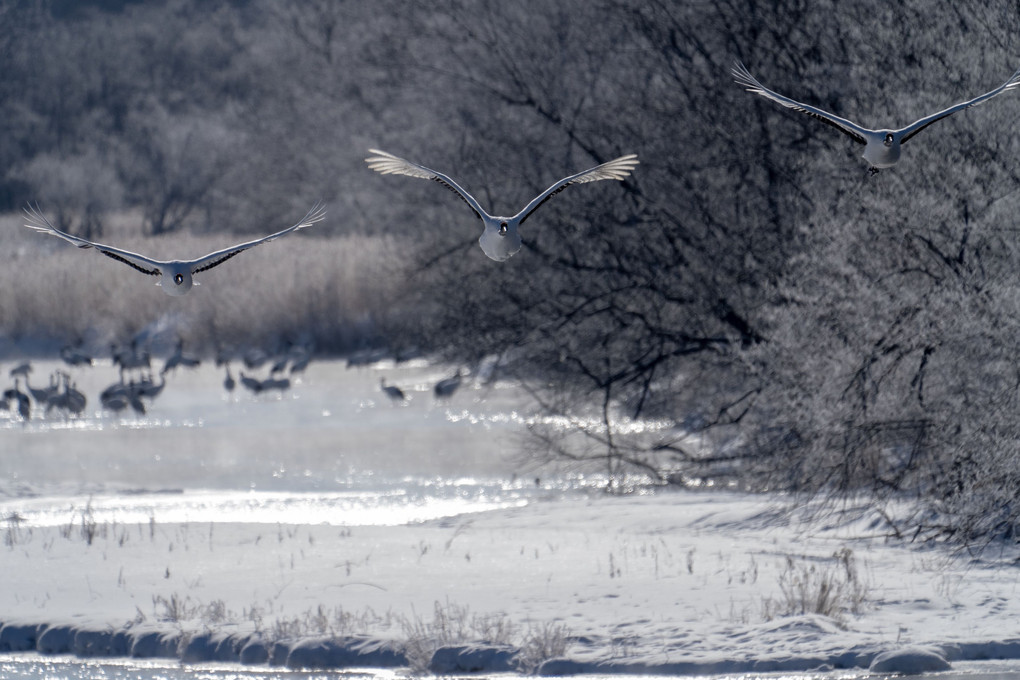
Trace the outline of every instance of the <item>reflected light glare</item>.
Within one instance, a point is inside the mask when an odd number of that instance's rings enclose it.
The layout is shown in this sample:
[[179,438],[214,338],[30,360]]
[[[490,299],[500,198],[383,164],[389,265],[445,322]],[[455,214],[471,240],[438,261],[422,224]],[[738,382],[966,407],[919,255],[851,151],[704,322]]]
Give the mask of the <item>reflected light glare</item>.
[[317,524],[345,526],[391,526],[426,521],[460,514],[523,506],[530,501],[523,489],[509,490],[465,483],[445,483],[383,490],[318,493],[240,491],[218,491],[66,497],[29,498],[0,503],[0,517],[18,517],[21,527],[60,526],[77,523],[86,515],[97,523],[145,524],[153,517],[160,523],[212,523]]
[[[463,410],[456,412],[448,410],[445,418],[452,423],[466,422],[470,424],[482,424],[487,426],[492,424],[533,426],[538,425],[550,426],[562,431],[582,429],[592,432],[605,433],[606,427],[601,418],[560,415],[542,415],[522,416],[516,411],[505,413],[483,414]],[[615,434],[641,434],[666,430],[674,427],[675,423],[664,419],[636,420],[614,420],[610,423]]]

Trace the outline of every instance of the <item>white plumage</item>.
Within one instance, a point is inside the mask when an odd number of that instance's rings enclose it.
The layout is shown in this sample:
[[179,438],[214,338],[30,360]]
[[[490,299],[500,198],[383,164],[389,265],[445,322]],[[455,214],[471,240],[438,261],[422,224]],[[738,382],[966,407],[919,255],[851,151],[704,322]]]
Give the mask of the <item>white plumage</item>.
[[194,260],[158,260],[74,236],[58,230],[37,208],[31,207],[25,209],[28,220],[25,226],[63,239],[83,249],[92,248],[106,256],[123,263],[144,274],[161,277],[158,283],[167,295],[180,296],[185,294],[194,286],[193,275],[215,267],[243,251],[312,225],[322,220],[325,215],[325,208],[317,203],[301,221],[285,229],[265,237],[240,244],[214,252]]
[[478,241],[483,251],[490,259],[503,262],[520,250],[522,241],[517,229],[544,202],[570,185],[609,179],[622,180],[628,176],[639,163],[636,154],[627,155],[559,180],[534,199],[514,216],[492,216],[481,207],[477,200],[462,188],[449,176],[377,149],[368,149],[374,156],[365,159],[371,169],[383,174],[398,174],[437,181],[458,194],[483,222],[484,230]]
[[1004,84],[984,94],[920,119],[905,127],[897,129],[869,129],[820,109],[794,100],[779,94],[763,86],[740,62],[736,62],[731,71],[737,83],[745,87],[748,91],[762,96],[785,107],[811,116],[833,127],[865,147],[862,157],[869,162],[872,173],[893,166],[900,158],[901,145],[931,124],[967,108],[978,105],[1006,91],[1020,87],[1020,70],[1016,71]]

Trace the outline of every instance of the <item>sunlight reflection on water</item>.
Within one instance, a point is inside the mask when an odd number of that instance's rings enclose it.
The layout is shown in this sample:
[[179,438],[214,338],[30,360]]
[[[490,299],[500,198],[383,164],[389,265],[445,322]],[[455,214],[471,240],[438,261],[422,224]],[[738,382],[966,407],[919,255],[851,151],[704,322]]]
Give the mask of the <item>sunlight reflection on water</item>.
[[178,490],[137,493],[106,493],[87,496],[48,496],[40,498],[19,498],[0,502],[0,520],[23,528],[77,524],[84,522],[129,524],[194,522],[292,524],[325,524],[343,526],[392,526],[475,512],[521,506],[549,491],[561,493],[568,490],[568,483],[558,484],[556,489],[534,487],[526,484],[468,479],[454,480],[406,480],[384,487],[335,492],[286,492],[199,490]]
[[193,666],[184,666],[175,661],[163,659],[124,659],[84,660],[71,657],[47,657],[34,654],[0,654],[0,678],[24,680],[203,680],[304,680],[327,678],[341,678],[349,680],[391,680],[399,676],[398,672],[383,670],[351,670],[323,672],[306,672],[264,667],[260,668],[231,666],[226,664]]
[[[46,657],[33,654],[0,654],[0,678],[15,680],[49,680],[57,678],[71,680],[304,680],[331,678],[350,680],[394,680],[408,676],[406,671],[377,669],[353,669],[329,671],[296,671],[265,667],[242,667],[226,664],[182,665],[172,660],[118,659],[93,660],[68,657]],[[800,673],[754,673],[718,676],[697,676],[702,680],[861,680],[872,676],[864,669]],[[1018,680],[1020,673],[1005,662],[971,662],[962,664],[960,669],[937,674],[939,680]],[[615,675],[576,675],[573,680],[616,680],[622,676]],[[678,680],[681,676],[641,675],[642,680]],[[524,677],[500,673],[498,677]]]
[[[603,433],[606,429],[605,424],[598,417],[580,417],[533,415],[523,415],[516,410],[502,413],[487,414],[475,412],[464,409],[458,412],[447,411],[446,417],[451,423],[464,422],[475,424],[508,424],[529,426],[544,425],[564,430],[584,429],[592,432]],[[675,426],[675,422],[671,420],[645,419],[647,420],[614,420],[612,424],[615,434],[639,434],[667,430]]]

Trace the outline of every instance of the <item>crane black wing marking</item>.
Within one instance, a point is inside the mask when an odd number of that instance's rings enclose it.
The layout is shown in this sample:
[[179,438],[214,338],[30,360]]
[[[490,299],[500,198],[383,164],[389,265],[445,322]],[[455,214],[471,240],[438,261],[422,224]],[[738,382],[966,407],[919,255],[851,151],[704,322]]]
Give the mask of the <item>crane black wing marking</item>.
[[798,112],[806,114],[830,126],[846,135],[859,144],[866,145],[867,141],[857,124],[816,107],[799,102],[767,88],[754,77],[741,62],[736,61],[731,69],[731,73],[737,83],[742,86],[748,91],[766,98],[780,105]]
[[523,224],[531,214],[552,197],[564,190],[568,186],[610,179],[621,180],[630,175],[639,162],[636,154],[628,154],[559,180],[529,202],[513,219],[518,219],[518,225]]
[[804,113],[819,121],[820,121],[841,132],[858,144],[865,145],[867,144],[866,140],[860,135],[849,130],[826,117],[817,114],[804,108],[796,107],[788,107],[794,110]]
[[193,274],[205,271],[213,268],[221,264],[240,253],[244,250],[235,250],[212,262],[199,268],[193,270]]
[[571,183],[566,183],[561,186],[549,194],[537,204],[520,220],[519,224],[523,225],[528,218],[551,198],[561,192],[568,187]]
[[484,219],[458,189],[451,185],[440,176],[438,174],[430,179],[432,179],[457,195],[472,211],[479,219]]
[[1020,70],[1017,70],[1007,81],[998,87],[986,93],[967,101],[962,102],[919,120],[904,129],[907,133],[901,138],[900,143],[904,143],[929,126],[955,113],[981,104],[1006,91],[1020,87]]
[[[98,252],[103,254],[110,258],[123,263],[144,274],[155,276],[161,276],[162,272],[157,268],[145,268],[117,254],[101,248],[97,248]],[[88,248],[94,246],[84,245],[79,245],[78,248]]]

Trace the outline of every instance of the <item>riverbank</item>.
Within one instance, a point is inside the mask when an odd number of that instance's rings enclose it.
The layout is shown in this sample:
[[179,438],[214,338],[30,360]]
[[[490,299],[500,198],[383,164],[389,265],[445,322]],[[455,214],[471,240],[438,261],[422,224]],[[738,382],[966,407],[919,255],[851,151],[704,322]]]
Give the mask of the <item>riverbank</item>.
[[0,565],[7,586],[0,595],[0,652],[17,647],[51,654],[165,656],[189,662],[232,661],[309,668],[361,666],[411,668],[439,673],[514,670],[560,675],[583,673],[704,674],[868,668],[883,654],[915,664],[1020,658],[1020,602],[1014,555],[955,557],[888,539],[879,518],[862,509],[856,515],[801,522],[777,499],[714,491],[660,492],[619,497],[554,493],[523,505],[396,526],[344,526],[341,516],[333,524],[162,523],[90,525],[81,515],[65,526],[7,529]]

